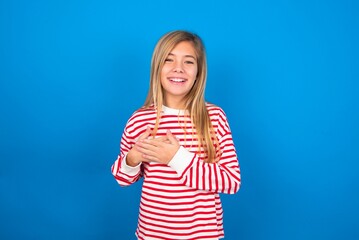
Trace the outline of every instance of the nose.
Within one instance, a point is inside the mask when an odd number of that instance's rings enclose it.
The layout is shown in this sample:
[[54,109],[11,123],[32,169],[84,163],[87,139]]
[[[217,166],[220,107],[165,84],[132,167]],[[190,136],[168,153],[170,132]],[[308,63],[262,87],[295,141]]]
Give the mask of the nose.
[[184,72],[183,67],[181,62],[176,62],[175,66],[174,67],[173,71],[177,73],[183,73]]

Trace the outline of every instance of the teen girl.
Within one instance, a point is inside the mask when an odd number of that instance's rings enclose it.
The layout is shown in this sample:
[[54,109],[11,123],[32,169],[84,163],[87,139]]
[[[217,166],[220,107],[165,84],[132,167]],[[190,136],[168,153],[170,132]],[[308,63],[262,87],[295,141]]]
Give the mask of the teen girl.
[[195,34],[185,31],[174,31],[164,35],[157,44],[152,57],[150,87],[147,98],[143,106],[132,115],[127,123],[121,140],[120,153],[112,168],[112,173],[117,181],[122,186],[127,186],[144,177],[141,197],[136,235],[138,239],[189,239],[200,240],[219,239],[224,237],[223,224],[223,213],[219,193],[235,194],[239,189],[241,181],[238,161],[231,133],[226,116],[222,109],[215,105],[205,102],[204,95],[207,69],[205,51],[202,40]]

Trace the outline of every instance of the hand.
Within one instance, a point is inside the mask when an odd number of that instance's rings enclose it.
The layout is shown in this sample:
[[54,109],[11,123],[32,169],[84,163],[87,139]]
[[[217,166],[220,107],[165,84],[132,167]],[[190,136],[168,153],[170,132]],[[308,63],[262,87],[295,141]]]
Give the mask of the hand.
[[166,136],[166,137],[151,139],[146,138],[139,141],[136,145],[137,150],[142,154],[143,161],[152,161],[165,164],[167,165],[174,156],[178,150],[180,146],[179,142],[177,140],[169,130],[168,129]]
[[133,148],[129,151],[127,155],[126,160],[127,165],[134,167],[135,166],[142,162],[142,153],[137,150],[136,145],[141,141],[147,138],[151,135],[151,131],[150,127],[147,127],[146,131],[138,138],[138,140]]

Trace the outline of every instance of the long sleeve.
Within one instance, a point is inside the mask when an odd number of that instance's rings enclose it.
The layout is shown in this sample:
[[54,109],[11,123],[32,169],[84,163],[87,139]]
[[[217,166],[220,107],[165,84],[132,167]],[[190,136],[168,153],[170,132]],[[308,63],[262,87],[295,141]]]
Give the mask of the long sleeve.
[[111,168],[112,173],[119,184],[119,185],[123,186],[127,186],[139,180],[142,176],[142,168],[141,164],[138,165],[134,167],[131,167],[126,164],[126,158],[127,154],[134,144],[134,140],[130,137],[129,133],[125,130],[121,138],[120,149],[121,149],[116,161],[114,163]]
[[180,148],[169,164],[170,167],[176,171],[181,180],[185,185],[195,189],[204,190],[219,193],[224,193],[231,194],[235,193],[239,190],[241,182],[239,165],[236,152],[231,133],[226,117],[223,111],[220,110],[216,116],[216,125],[217,127],[216,132],[219,143],[219,146],[221,153],[220,159],[215,163],[206,163],[195,153],[189,151],[182,146]]
[[192,124],[190,116],[174,109],[164,108],[161,117],[159,126],[155,137],[166,136],[168,129],[176,137],[181,146],[168,165],[155,162],[145,162],[133,168],[126,165],[126,156],[135,143],[148,127],[155,128],[157,114],[154,108],[141,109],[133,114],[127,123],[121,141],[121,152],[112,167],[112,173],[119,184],[125,187],[143,177],[143,181],[136,234],[138,239],[219,239],[224,237],[223,224],[223,211],[219,193],[235,193],[240,188],[240,174],[238,161],[230,130],[224,113],[221,108],[211,104],[207,104],[209,116],[218,141],[216,141],[219,160],[215,163],[204,163],[203,158],[203,149],[199,147],[196,131]]

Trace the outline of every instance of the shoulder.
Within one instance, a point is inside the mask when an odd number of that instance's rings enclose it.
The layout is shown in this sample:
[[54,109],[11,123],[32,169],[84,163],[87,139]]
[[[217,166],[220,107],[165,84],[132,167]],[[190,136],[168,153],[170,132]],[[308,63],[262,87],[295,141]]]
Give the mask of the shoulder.
[[230,133],[231,132],[227,118],[226,114],[221,107],[218,106],[214,104],[208,103],[206,103],[206,105],[208,112],[209,117],[211,120],[212,125],[218,134],[220,134],[220,136],[224,136],[226,133]]
[[208,111],[209,117],[211,121],[213,127],[220,138],[227,134],[231,132],[227,118],[225,113],[223,109],[220,107],[216,105],[210,103],[206,103],[206,106]]
[[146,122],[152,119],[156,119],[156,113],[155,109],[152,105],[148,107],[142,107],[136,110],[130,117],[127,122],[126,127],[129,128],[133,127],[144,122]]
[[226,119],[226,115],[223,109],[217,105],[216,105],[212,103],[206,102],[206,107],[209,115],[212,120],[212,117],[216,117],[219,118],[219,117],[223,119]]

